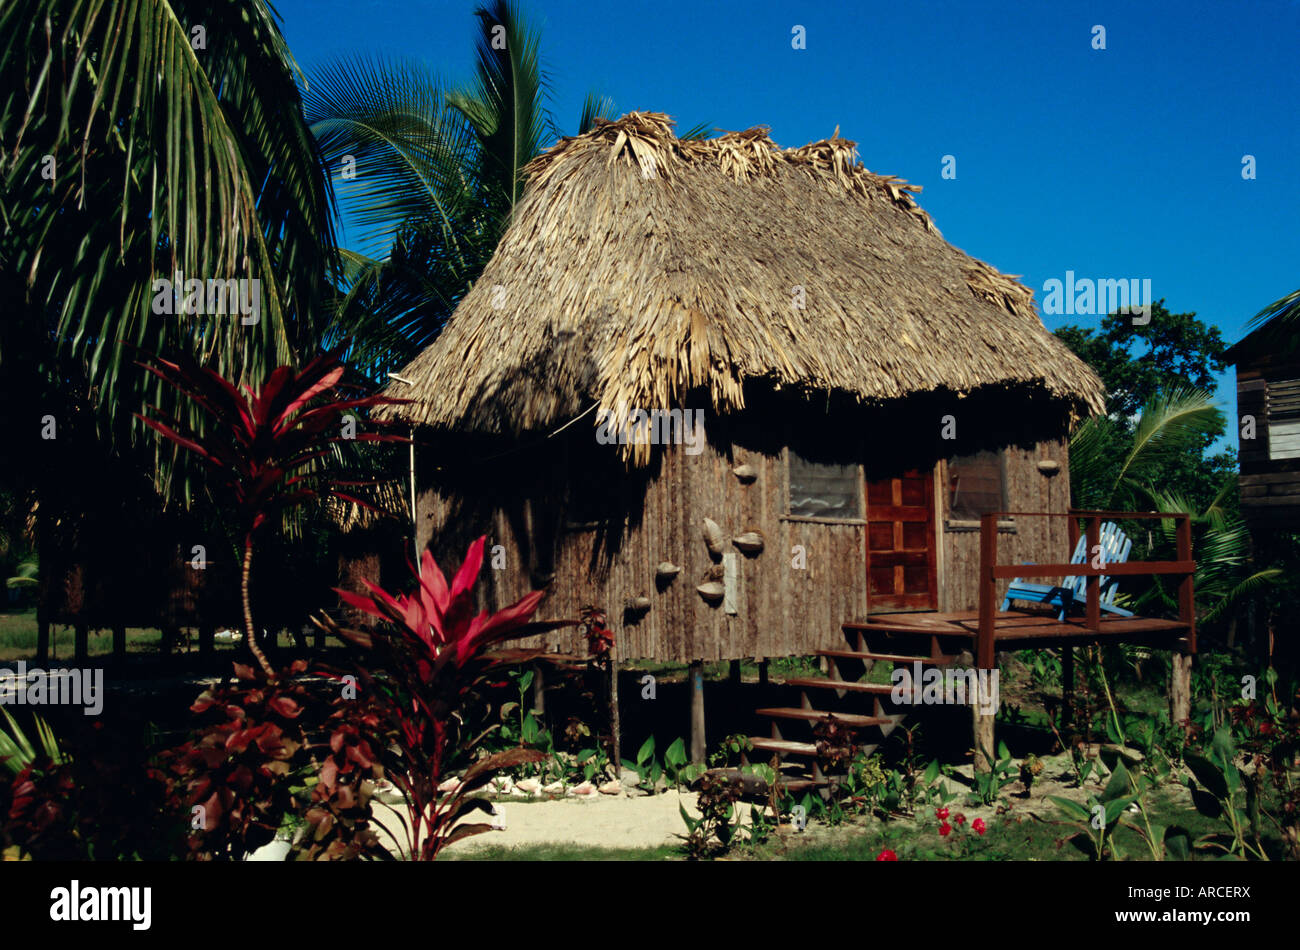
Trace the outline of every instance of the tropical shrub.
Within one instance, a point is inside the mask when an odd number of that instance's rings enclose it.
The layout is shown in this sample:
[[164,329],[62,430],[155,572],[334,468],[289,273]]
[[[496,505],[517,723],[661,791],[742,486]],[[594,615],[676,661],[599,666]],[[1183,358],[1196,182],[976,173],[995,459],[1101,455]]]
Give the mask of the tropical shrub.
[[338,444],[407,441],[403,437],[384,431],[345,431],[345,414],[357,426],[356,414],[376,406],[406,401],[377,395],[344,398],[334,394],[344,375],[344,365],[333,352],[317,356],[300,371],[286,365],[272,371],[257,390],[241,388],[182,353],[172,360],[147,355],[140,365],[174,389],[204,423],[172,416],[155,407],[142,421],[205,465],[211,474],[209,488],[226,496],[237,548],[241,548],[241,594],[246,643],[265,676],[273,680],[277,674],[260,648],[252,614],[250,584],[255,532],[273,518],[310,501],[318,501],[332,495],[369,508],[368,503],[339,489],[341,485],[358,484],[342,476],[332,464]]
[[[475,614],[472,587],[480,571],[486,537],[475,540],[450,585],[426,550],[413,595],[392,595],[366,581],[371,596],[338,591],[345,602],[382,622],[376,633],[343,629],[327,617],[318,618],[319,626],[357,648],[361,655],[348,669],[331,671],[347,688],[333,701],[328,747],[307,816],[309,830],[297,846],[309,858],[391,857],[378,838],[376,829],[384,830],[412,860],[432,860],[453,842],[490,829],[490,824],[465,821],[474,811],[491,809],[484,798],[471,796],[485,786],[497,771],[545,759],[539,750],[517,747],[469,761],[485,734],[467,727],[466,709],[478,698],[486,677],[506,662],[519,661],[519,652],[493,654],[488,647],[577,622],[573,620],[531,622],[544,593],[536,590],[500,612]],[[403,796],[402,827],[386,828],[374,816],[368,800],[376,781],[387,778]],[[457,764],[469,766],[459,779],[452,774]]]

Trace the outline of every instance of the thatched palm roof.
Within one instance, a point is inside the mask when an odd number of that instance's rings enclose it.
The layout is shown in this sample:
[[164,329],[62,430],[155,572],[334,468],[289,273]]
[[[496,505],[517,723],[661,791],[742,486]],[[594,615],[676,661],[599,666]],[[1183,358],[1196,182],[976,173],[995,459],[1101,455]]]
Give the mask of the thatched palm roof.
[[[707,140],[678,140],[664,114],[635,112],[559,143],[525,167],[528,189],[492,259],[434,344],[400,372],[388,392],[415,401],[381,411],[408,422],[443,429],[513,435],[560,425],[592,407],[679,408],[687,392],[703,389],[720,413],[744,407],[743,385],[757,381],[802,392],[838,392],[868,403],[942,389],[965,394],[983,387],[1021,386],[1044,391],[1076,412],[1102,411],[1102,385],[1094,373],[1043,327],[1029,289],[946,243],[910,195],[920,189],[857,164],[854,143],[838,137],[783,151],[760,128]],[[628,446],[647,457],[649,446]],[[594,412],[579,425],[596,425]]]

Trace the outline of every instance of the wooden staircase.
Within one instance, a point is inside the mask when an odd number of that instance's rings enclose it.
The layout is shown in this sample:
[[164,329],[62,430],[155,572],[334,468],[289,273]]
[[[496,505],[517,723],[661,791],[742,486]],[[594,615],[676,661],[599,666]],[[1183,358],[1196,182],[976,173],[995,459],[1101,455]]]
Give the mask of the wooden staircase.
[[908,714],[910,707],[892,702],[893,685],[862,681],[875,664],[945,666],[959,659],[964,644],[928,632],[902,633],[874,629],[871,623],[848,622],[842,625],[847,648],[815,650],[815,655],[827,658],[828,676],[786,679],[785,686],[798,691],[800,705],[757,708],[755,714],[770,721],[770,736],[749,736],[753,748],[741,761],[768,763],[775,755],[783,787],[794,794],[816,788],[825,798],[842,774],[826,772],[818,751],[814,727],[831,719],[851,729],[854,744],[870,755]]

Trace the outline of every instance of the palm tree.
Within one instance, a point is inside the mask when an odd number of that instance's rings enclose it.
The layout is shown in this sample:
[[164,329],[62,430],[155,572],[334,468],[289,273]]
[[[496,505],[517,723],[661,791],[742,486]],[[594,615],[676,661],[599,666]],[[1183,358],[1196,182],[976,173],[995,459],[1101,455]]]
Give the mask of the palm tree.
[[[540,54],[540,34],[526,23],[513,0],[494,0],[477,9],[476,70],[471,82],[460,85],[439,79],[419,63],[345,57],[313,72],[303,98],[307,119],[336,182],[340,204],[362,244],[388,249],[384,258],[344,249],[344,292],[329,342],[346,345],[350,362],[380,380],[431,343],[490,258],[524,192],[523,167],[560,135],[546,104],[550,93]],[[579,134],[615,114],[610,99],[588,93],[576,128]],[[695,126],[682,137],[703,137],[706,127]]]
[[[330,189],[302,115],[294,64],[267,2],[217,3],[198,0],[15,0],[0,7],[0,291],[25,305],[6,316],[7,330],[0,338],[0,365],[41,364],[44,384],[55,389],[71,377],[84,378],[86,399],[98,409],[101,429],[116,438],[136,428],[131,418],[147,395],[166,401],[167,389],[135,367],[127,342],[155,351],[187,350],[229,377],[261,379],[268,367],[287,362],[318,341],[312,315],[326,294],[335,253]],[[262,318],[254,325],[233,318],[162,315],[154,312],[155,278],[173,278],[178,271],[187,279],[258,279]]]
[[[1118,420],[1095,416],[1079,426],[1071,440],[1070,463],[1072,494],[1078,507],[1118,510],[1145,509],[1168,513],[1191,512],[1197,564],[1194,581],[1200,623],[1229,619],[1236,607],[1274,582],[1284,573],[1278,568],[1255,569],[1251,566],[1249,532],[1230,504],[1237,489],[1236,474],[1224,480],[1210,504],[1200,513],[1184,493],[1167,487],[1171,464],[1200,451],[1207,437],[1221,431],[1221,415],[1208,393],[1191,388],[1159,393],[1147,402],[1129,434]],[[1176,521],[1138,522],[1135,543],[1146,548],[1147,559],[1173,559],[1176,548]],[[1153,603],[1176,611],[1176,591],[1165,588],[1160,576],[1153,576],[1150,586],[1132,599],[1134,610]]]
[[1091,417],[1078,427],[1071,439],[1070,454],[1071,490],[1076,507],[1112,510],[1130,508],[1148,495],[1147,486],[1158,483],[1173,463],[1185,458],[1190,453],[1199,453],[1207,435],[1221,431],[1222,415],[1207,392],[1190,388],[1180,388],[1157,394],[1149,400],[1130,427],[1125,421],[1107,417]]
[[[1208,624],[1223,620],[1233,620],[1234,609],[1250,598],[1263,592],[1283,577],[1284,571],[1277,567],[1255,569],[1252,565],[1249,530],[1239,515],[1229,510],[1227,503],[1237,489],[1236,475],[1225,480],[1214,500],[1206,509],[1192,517],[1193,547],[1197,555],[1194,583],[1199,623]],[[1176,549],[1176,521],[1158,521],[1158,536],[1149,540],[1152,555],[1163,554],[1173,560]],[[1194,511],[1187,500],[1178,494],[1151,487],[1147,491],[1156,511],[1173,513]],[[1139,604],[1154,602],[1173,610],[1177,609],[1176,589],[1167,589],[1160,576],[1155,576],[1153,587],[1138,600]]]

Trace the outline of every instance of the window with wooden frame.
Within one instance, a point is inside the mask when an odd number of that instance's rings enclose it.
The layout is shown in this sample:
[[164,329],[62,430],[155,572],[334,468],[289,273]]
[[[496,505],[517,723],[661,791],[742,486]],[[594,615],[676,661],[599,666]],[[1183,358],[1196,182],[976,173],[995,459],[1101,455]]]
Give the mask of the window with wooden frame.
[[787,513],[790,518],[856,522],[863,520],[861,477],[857,464],[846,465],[809,461],[791,449],[787,451],[788,465],[788,499]]
[[[981,516],[988,513],[1006,510],[1010,507],[1007,486],[1005,450],[979,452],[950,459],[946,463],[947,481],[946,527],[950,530],[978,529]],[[1014,527],[1014,520],[1000,519],[999,528]]]

